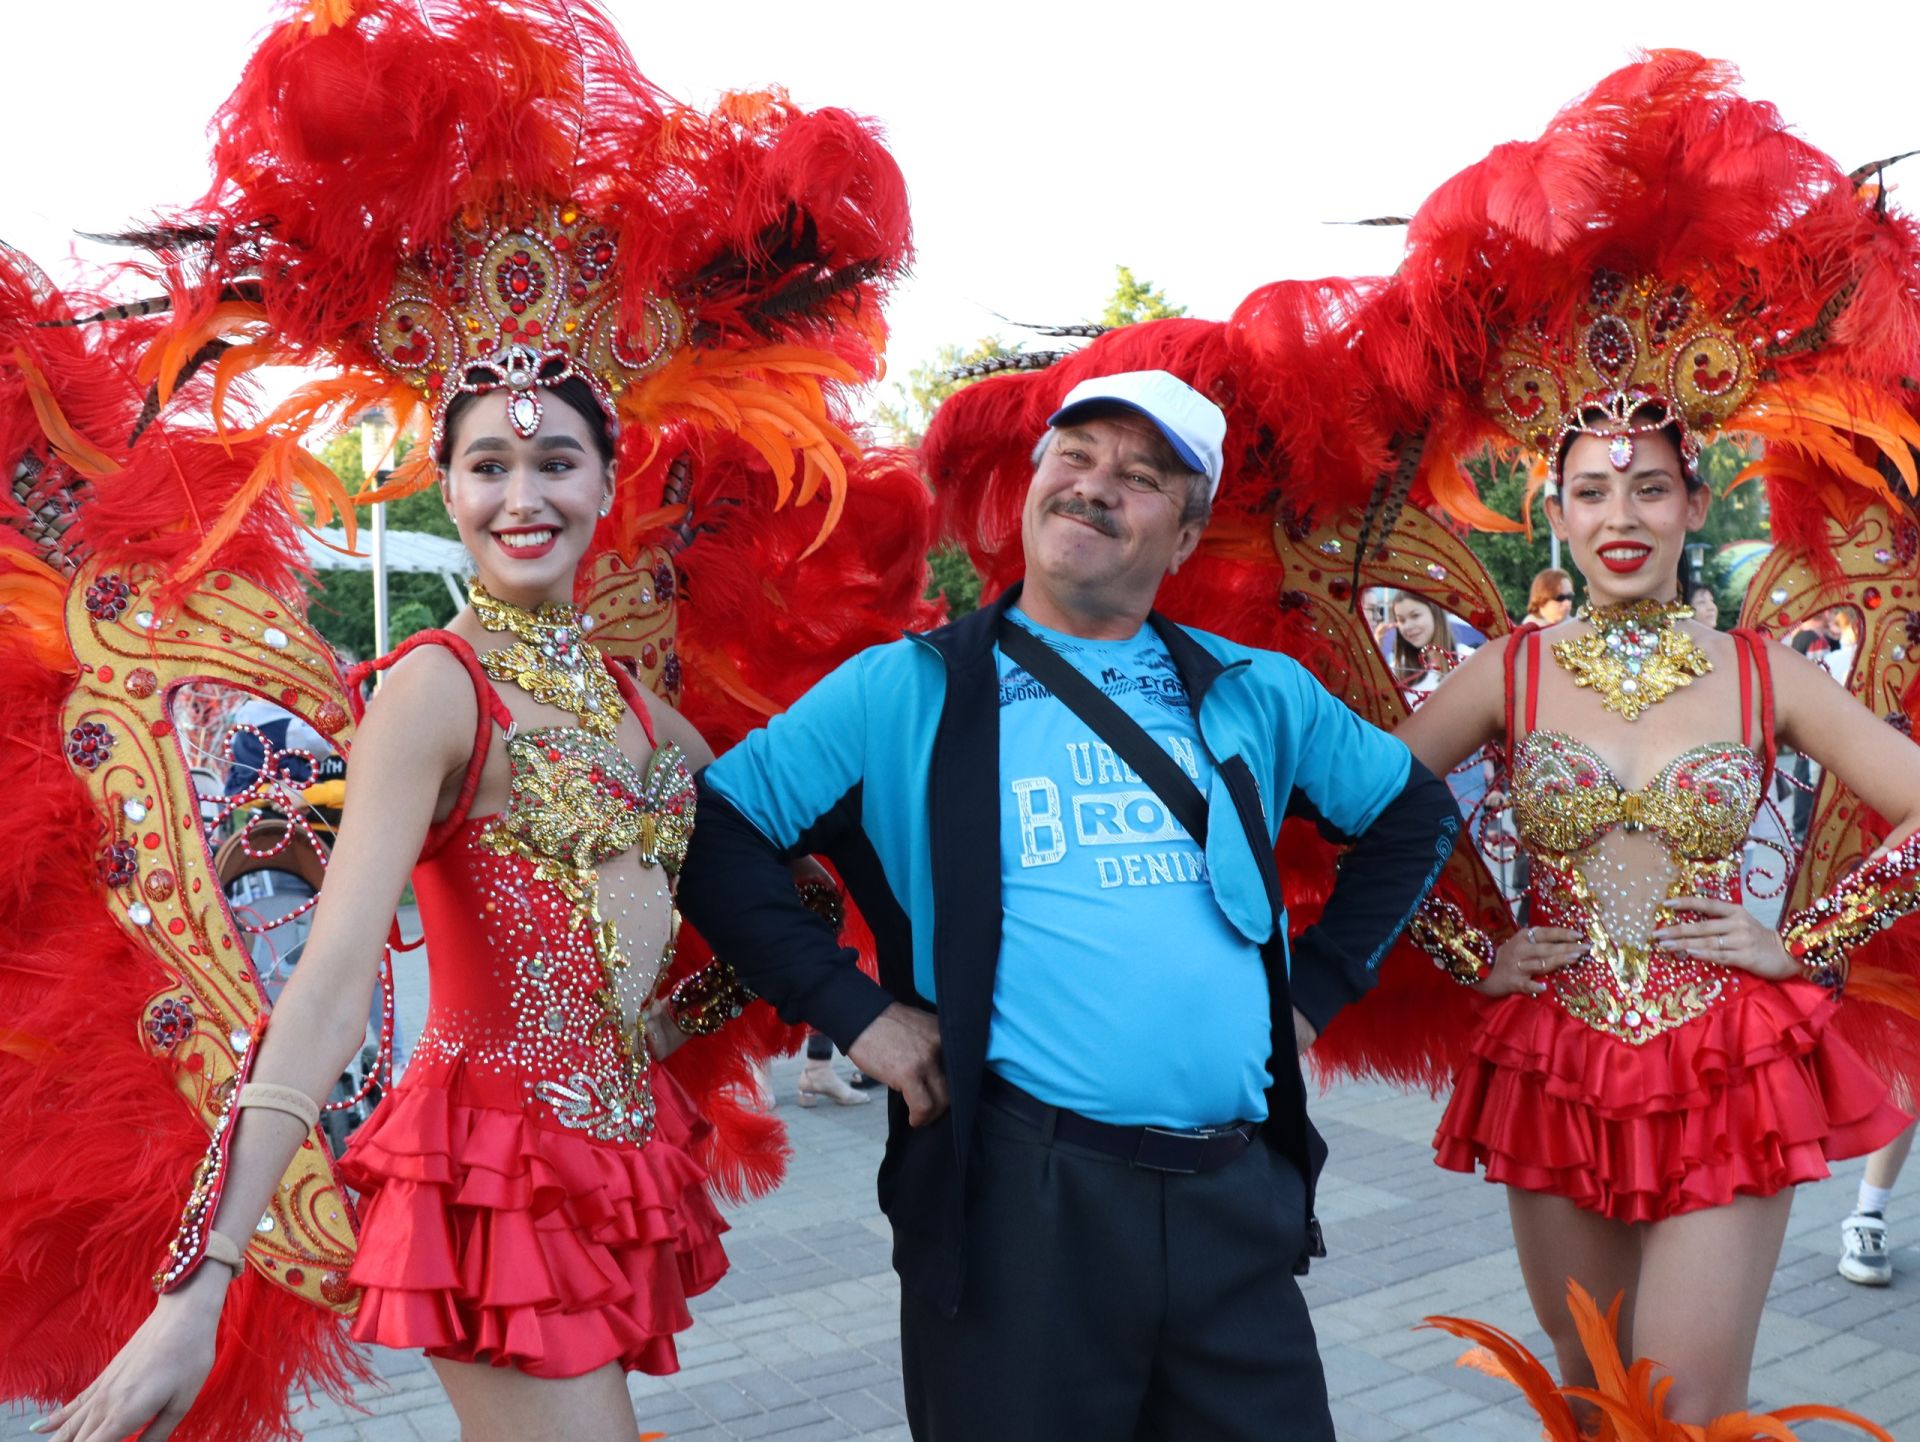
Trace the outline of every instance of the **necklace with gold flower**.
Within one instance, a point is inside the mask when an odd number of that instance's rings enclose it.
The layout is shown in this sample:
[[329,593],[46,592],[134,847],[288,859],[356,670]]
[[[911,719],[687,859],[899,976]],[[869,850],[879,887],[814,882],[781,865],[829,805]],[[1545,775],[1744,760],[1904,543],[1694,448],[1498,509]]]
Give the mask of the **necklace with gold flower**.
[[1630,721],[1694,679],[1711,673],[1713,663],[1690,637],[1673,623],[1692,617],[1692,609],[1684,604],[1642,600],[1626,604],[1579,610],[1578,617],[1592,628],[1589,633],[1553,644],[1554,661],[1571,675],[1576,687],[1592,689],[1601,697],[1604,707]]
[[573,605],[549,601],[533,612],[494,597],[476,582],[470,592],[475,616],[489,633],[512,633],[516,641],[482,656],[483,667],[490,679],[514,683],[540,704],[552,705],[573,714],[585,730],[611,741],[615,734],[622,710],[619,688],[596,647],[585,640],[592,620]]

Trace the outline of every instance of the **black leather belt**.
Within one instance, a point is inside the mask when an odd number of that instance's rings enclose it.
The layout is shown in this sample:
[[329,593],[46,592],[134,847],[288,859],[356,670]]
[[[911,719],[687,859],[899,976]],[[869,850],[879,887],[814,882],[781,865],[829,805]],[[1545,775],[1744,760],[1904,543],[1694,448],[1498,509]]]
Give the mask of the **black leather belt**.
[[1051,1124],[1053,1138],[1120,1158],[1139,1168],[1177,1174],[1205,1173],[1226,1165],[1244,1153],[1258,1131],[1258,1123],[1239,1121],[1219,1126],[1185,1130],[1148,1126],[1121,1126],[1096,1121],[1067,1109],[1051,1106],[991,1071],[983,1083],[983,1100],[1043,1132]]

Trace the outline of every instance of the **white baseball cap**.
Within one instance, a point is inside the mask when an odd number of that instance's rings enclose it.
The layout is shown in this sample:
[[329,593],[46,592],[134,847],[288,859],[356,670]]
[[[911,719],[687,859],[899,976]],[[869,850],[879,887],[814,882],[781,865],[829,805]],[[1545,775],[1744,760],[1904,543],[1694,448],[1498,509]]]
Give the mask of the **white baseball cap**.
[[1090,378],[1073,387],[1048,422],[1049,427],[1068,426],[1097,406],[1119,407],[1141,414],[1153,423],[1186,466],[1208,478],[1210,500],[1217,495],[1222,475],[1226,420],[1222,411],[1202,394],[1164,370],[1142,370]]

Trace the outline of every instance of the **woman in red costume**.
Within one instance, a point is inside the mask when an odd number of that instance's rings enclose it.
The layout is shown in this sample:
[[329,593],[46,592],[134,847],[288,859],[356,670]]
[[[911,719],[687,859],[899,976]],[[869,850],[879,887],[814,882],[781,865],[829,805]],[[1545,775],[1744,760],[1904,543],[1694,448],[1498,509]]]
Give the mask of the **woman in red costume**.
[[[880,290],[908,256],[901,177],[867,126],[842,112],[801,113],[778,94],[732,97],[711,117],[674,105],[643,80],[605,18],[587,4],[335,0],[307,7],[270,33],[217,122],[216,186],[199,206],[138,239],[162,252],[172,312],[144,352],[162,406],[181,371],[217,356],[214,424],[238,375],[265,361],[340,367],[226,441],[256,465],[227,512],[125,618],[160,640],[193,635],[185,616],[216,616],[227,651],[299,652],[298,613],[210,565],[293,485],[326,489],[299,443],[308,430],[378,404],[423,438],[374,499],[436,484],[477,572],[468,609],[368,668],[384,678],[351,740],[352,788],[303,959],[273,1014],[220,1027],[181,1075],[222,1067],[209,1148],[159,1277],[160,1300],[94,1381],[42,1425],[62,1442],[111,1437],[286,1435],[286,1362],[248,1372],[220,1321],[229,1290],[306,1289],[353,1317],[355,1340],[427,1352],[470,1438],[632,1439],[624,1370],[671,1371],[688,1301],[726,1270],[709,1182],[770,1186],[783,1156],[775,1127],[738,1106],[742,1044],[704,1042],[753,1000],[680,934],[672,887],[695,825],[691,771],[712,755],[697,729],[660,695],[681,687],[724,741],[847,651],[915,617],[927,506],[910,470],[860,458],[841,428],[844,386],[876,370]],[[311,1168],[317,1107],[359,1041],[389,925],[410,873],[432,962],[432,1009],[412,1062],[340,1162],[362,1205],[357,1256],[320,1279],[260,1248],[315,1208],[288,1210],[290,1166]],[[133,847],[133,891],[114,900],[134,933],[186,934],[221,917],[161,921],[187,883],[141,884]],[[127,742],[102,720],[75,733],[84,770]],[[845,552],[844,507],[887,556],[876,566]],[[93,645],[124,619],[88,583]],[[706,623],[673,633],[673,604],[694,585]],[[196,992],[169,1011],[189,1033],[209,1001]],[[78,671],[113,696],[117,667],[87,660]],[[765,1016],[748,1019],[759,1051],[783,1039]]]
[[[1408,262],[1362,326],[1381,353],[1419,342],[1440,385],[1428,445],[1456,455],[1499,433],[1531,450],[1545,469],[1546,515],[1584,580],[1589,602],[1570,620],[1520,631],[1464,663],[1398,730],[1418,757],[1440,771],[1491,742],[1507,755],[1514,824],[1532,865],[1524,927],[1475,930],[1445,900],[1433,900],[1415,931],[1451,976],[1485,1001],[1436,1140],[1439,1164],[1503,1183],[1527,1288],[1567,1384],[1593,1386],[1596,1374],[1568,1296],[1570,1280],[1604,1304],[1621,1295],[1621,1340],[1671,1373],[1667,1415],[1690,1423],[1745,1409],[1755,1336],[1796,1186],[1896,1135],[1906,1120],[1836,1022],[1863,912],[1881,906],[1880,926],[1910,907],[1920,842],[1920,750],[1815,666],[1750,629],[1724,634],[1694,620],[1677,592],[1685,544],[1712,500],[1695,467],[1702,443],[1720,429],[1761,433],[1776,485],[1911,476],[1915,424],[1900,408],[1898,375],[1915,371],[1912,223],[1889,213],[1763,106],[1730,94],[1728,70],[1669,52],[1607,79],[1535,144],[1507,146],[1440,189],[1411,223]],[[1838,894],[1772,931],[1741,905],[1743,848],[1781,746],[1814,757],[1885,823],[1884,840]]]

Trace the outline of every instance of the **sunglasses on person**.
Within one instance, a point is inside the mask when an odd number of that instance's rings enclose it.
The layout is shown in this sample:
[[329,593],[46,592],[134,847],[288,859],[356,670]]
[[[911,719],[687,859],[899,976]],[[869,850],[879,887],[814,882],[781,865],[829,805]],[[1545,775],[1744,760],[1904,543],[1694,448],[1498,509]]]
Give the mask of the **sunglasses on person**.
[[1574,593],[1570,592],[1556,594],[1552,599],[1558,602],[1571,604],[1575,598]]

